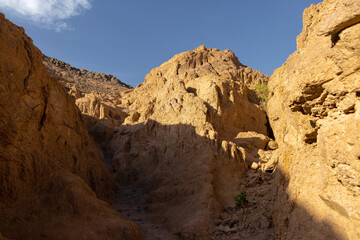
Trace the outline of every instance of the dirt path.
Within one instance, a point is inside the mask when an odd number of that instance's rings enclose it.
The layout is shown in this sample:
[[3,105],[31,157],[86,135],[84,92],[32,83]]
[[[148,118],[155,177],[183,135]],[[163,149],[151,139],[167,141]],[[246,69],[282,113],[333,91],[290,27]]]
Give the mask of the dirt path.
[[112,207],[118,211],[122,216],[129,220],[133,221],[139,225],[141,230],[142,235],[144,240],[175,240],[180,238],[176,237],[162,226],[155,223],[150,222],[148,219],[148,204],[146,201],[148,194],[144,189],[138,187],[128,186],[123,186],[118,188],[117,195],[117,201]]

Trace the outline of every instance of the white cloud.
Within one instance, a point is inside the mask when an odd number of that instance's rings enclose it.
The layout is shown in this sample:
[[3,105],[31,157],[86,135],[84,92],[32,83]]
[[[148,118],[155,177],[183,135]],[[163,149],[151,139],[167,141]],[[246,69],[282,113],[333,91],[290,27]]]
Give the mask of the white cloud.
[[63,21],[77,15],[91,8],[90,0],[0,0],[0,9],[10,11],[18,16],[29,20],[44,27],[56,29],[54,30],[59,31],[66,29],[70,29],[67,23]]

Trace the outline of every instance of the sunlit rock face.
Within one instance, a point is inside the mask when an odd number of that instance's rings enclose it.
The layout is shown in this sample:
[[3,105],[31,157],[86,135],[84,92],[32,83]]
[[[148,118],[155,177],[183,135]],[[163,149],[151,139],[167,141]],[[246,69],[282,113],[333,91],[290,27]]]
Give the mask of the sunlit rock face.
[[[125,220],[102,199],[114,199],[114,182],[103,163],[108,163],[113,176],[120,185],[145,189],[146,215],[152,223],[165,224],[171,233],[179,233],[183,239],[274,239],[275,232],[278,239],[360,239],[360,218],[359,214],[360,204],[360,112],[360,2],[353,0],[327,0],[304,11],[304,29],[297,39],[298,49],[283,66],[275,71],[269,83],[271,94],[266,108],[272,129],[254,91],[258,85],[269,82],[268,77],[241,64],[231,50],[208,49],[204,46],[179,54],[150,72],[143,83],[133,89],[109,75],[77,69],[55,59],[43,57],[47,73],[41,61],[41,53],[23,31],[0,15],[0,218],[0,239],[140,239],[138,225]],[[249,205],[243,208],[234,208],[234,197],[243,191],[247,193]],[[95,139],[101,149],[95,144],[90,135]]]
[[359,132],[360,126],[360,2],[356,0],[327,0],[317,5],[313,5],[305,10],[303,17],[304,25],[302,33],[297,38],[298,50],[291,55],[283,66],[275,71],[269,82],[271,96],[267,105],[269,117],[279,148],[277,188],[277,199],[275,203],[273,215],[278,237],[282,239],[360,239],[360,136]]
[[41,60],[42,54],[33,44],[31,39],[24,34],[24,29],[13,24],[0,13],[0,175],[0,238],[21,239],[139,239],[139,230],[136,225],[123,219],[103,201],[97,198],[110,200],[114,198],[114,183],[104,166],[102,153],[89,135],[74,101],[56,80],[48,76]]
[[122,184],[136,183],[149,191],[151,204],[150,211],[155,219],[161,219],[174,232],[181,231],[186,238],[207,239],[209,233],[214,226],[213,221],[219,213],[221,207],[234,205],[233,197],[239,193],[240,180],[250,161],[260,148],[264,149],[268,142],[265,112],[259,106],[248,101],[247,88],[244,82],[244,76],[248,76],[250,69],[242,65],[230,50],[221,51],[200,46],[199,48],[176,55],[169,61],[154,69],[146,76],[145,82],[133,90],[120,95],[119,105],[128,115],[121,126],[117,127],[111,142],[112,166]]

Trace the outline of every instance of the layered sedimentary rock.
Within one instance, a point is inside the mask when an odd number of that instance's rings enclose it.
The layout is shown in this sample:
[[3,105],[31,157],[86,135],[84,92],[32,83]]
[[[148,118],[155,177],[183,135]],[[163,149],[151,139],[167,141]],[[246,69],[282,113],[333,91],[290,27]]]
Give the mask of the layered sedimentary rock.
[[271,97],[267,105],[269,117],[276,139],[279,144],[278,156],[277,193],[273,215],[278,237],[282,239],[360,239],[360,136],[359,132],[360,126],[360,2],[356,0],[326,0],[322,3],[310,7],[304,11],[304,25],[302,33],[297,38],[297,51],[291,55],[283,66],[275,71],[269,82]]
[[219,215],[221,207],[234,205],[233,197],[238,194],[242,175],[250,163],[256,160],[259,149],[265,149],[269,140],[267,136],[266,116],[259,106],[248,101],[247,90],[243,77],[245,68],[230,50],[220,51],[202,46],[194,50],[175,55],[172,59],[151,71],[145,78],[145,82],[133,90],[121,94],[118,105],[128,114],[123,124],[115,128],[115,133],[111,141],[112,167],[121,184],[135,184],[143,187],[150,192],[150,212],[155,220],[162,221],[174,232],[182,232],[183,237],[193,239],[207,239],[209,232],[214,227],[213,220]]
[[0,228],[0,238],[6,237],[10,239],[96,239],[100,238],[115,239],[137,239],[139,235],[138,227],[134,224],[123,219],[103,201],[98,199],[113,199],[114,184],[103,163],[103,156],[100,150],[90,137],[73,100],[56,80],[48,76],[41,60],[41,53],[33,44],[31,39],[26,36],[23,29],[12,24],[1,13],[0,18],[0,159]]

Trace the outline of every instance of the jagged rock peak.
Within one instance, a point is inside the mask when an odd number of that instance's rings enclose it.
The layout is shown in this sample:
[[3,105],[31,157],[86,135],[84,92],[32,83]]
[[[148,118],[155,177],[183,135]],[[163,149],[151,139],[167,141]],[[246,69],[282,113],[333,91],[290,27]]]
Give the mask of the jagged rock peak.
[[186,82],[188,80],[204,77],[210,74],[214,74],[223,79],[230,79],[236,81],[243,81],[251,88],[259,83],[267,82],[269,77],[242,64],[231,50],[227,50],[221,51],[217,48],[211,49],[202,45],[191,51],[187,51],[176,55],[170,60],[166,62],[159,67],[152,70],[145,78],[145,82],[149,82],[149,79],[154,78],[154,75],[165,81],[168,79],[180,79]]
[[[171,231],[181,231],[186,239],[210,239],[214,219],[222,208],[233,204],[233,196],[237,195],[242,176],[250,163],[254,162],[258,153],[264,150],[268,142],[265,112],[257,105],[249,102],[247,97],[248,91],[244,79],[247,68],[239,62],[234,53],[229,50],[222,51],[201,46],[194,50],[178,54],[168,61],[151,71],[146,77],[145,82],[131,91],[121,93],[118,106],[127,114],[123,124],[116,128],[111,141],[112,161],[113,171],[117,173],[119,182],[126,184],[137,184],[149,191],[151,198],[150,210],[156,218],[165,219]],[[255,148],[245,150],[249,144],[253,144]]]
[[[156,119],[161,122],[172,123],[178,122],[200,126],[204,123],[203,119],[213,124],[220,132],[224,133],[222,125],[227,121],[228,125],[233,125],[241,131],[258,131],[263,132],[267,128],[263,125],[263,119],[257,117],[259,112],[256,106],[248,102],[248,89],[246,86],[246,81],[255,71],[241,64],[232,51],[228,50],[221,51],[217,49],[209,49],[204,46],[201,46],[192,51],[187,51],[176,55],[171,59],[160,66],[154,69],[146,76],[145,81],[132,91],[122,95],[121,102],[122,106],[136,112],[140,113],[139,117],[133,118],[129,116],[128,120],[133,121],[144,121],[149,118]],[[164,115],[164,110],[168,108],[169,100],[174,99],[179,106],[188,104],[193,107],[184,107]],[[253,112],[256,119],[253,123],[241,113],[242,109],[254,108]],[[208,112],[208,117],[205,115],[200,118],[193,118],[196,115],[200,116],[202,111]],[[198,109],[193,113],[190,113],[190,109],[194,108],[195,101]],[[193,115],[196,111],[200,112]],[[172,106],[176,106],[173,102]],[[177,117],[172,113],[176,113]]]

